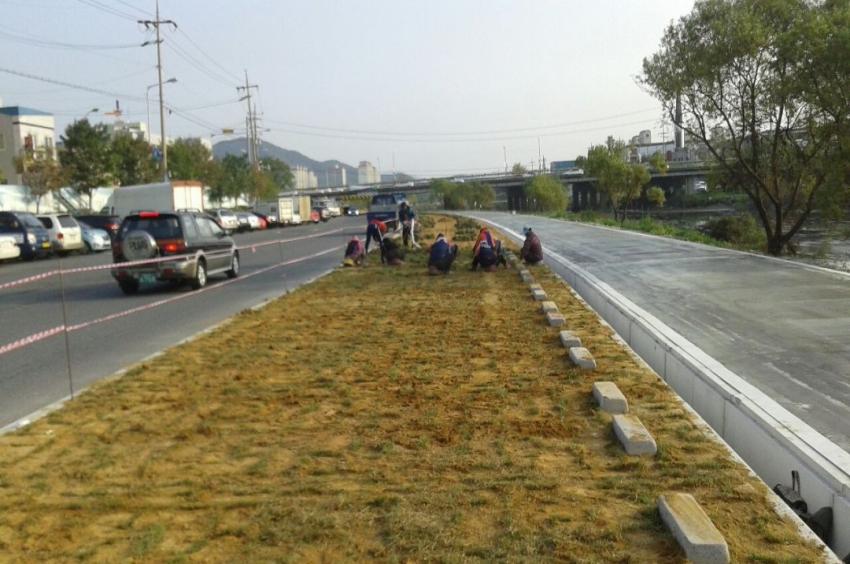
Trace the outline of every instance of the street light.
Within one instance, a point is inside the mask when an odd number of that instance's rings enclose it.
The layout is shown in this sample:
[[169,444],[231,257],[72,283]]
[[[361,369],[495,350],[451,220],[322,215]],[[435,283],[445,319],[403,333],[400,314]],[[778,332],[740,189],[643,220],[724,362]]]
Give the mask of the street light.
[[[151,125],[150,118],[149,95],[150,89],[154,88],[159,86],[159,83],[152,84],[154,85],[147,86],[146,93],[147,122],[148,138],[148,143],[152,142],[151,141]],[[177,83],[177,78],[171,78],[163,82],[163,84],[172,83]]]

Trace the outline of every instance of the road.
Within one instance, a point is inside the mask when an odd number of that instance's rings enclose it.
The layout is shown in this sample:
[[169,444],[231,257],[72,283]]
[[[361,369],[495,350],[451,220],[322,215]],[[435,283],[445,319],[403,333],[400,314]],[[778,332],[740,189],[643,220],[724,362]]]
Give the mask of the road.
[[[474,214],[520,232],[525,224],[537,231],[546,249],[564,257],[593,274],[771,397],[850,453],[850,276],[799,264],[663,238],[531,216],[484,212]],[[555,261],[546,261],[557,272],[565,269]]]
[[[107,270],[68,275],[65,279],[68,326],[95,322],[68,333],[72,382],[77,390],[176,343],[245,309],[291,290],[340,263],[343,245],[352,235],[364,233],[365,218],[337,218],[325,224],[309,225],[235,235],[237,246],[249,245],[277,239],[308,238],[288,243],[241,250],[241,276],[231,283],[222,276],[214,277],[202,292],[193,292],[187,287],[175,289],[163,284],[143,290],[136,296],[124,296]],[[66,364],[65,339],[61,333],[0,356],[0,428],[70,394],[70,386]],[[27,336],[62,325],[63,319],[58,276],[30,284],[0,291],[0,347]],[[58,268],[59,261],[54,259],[29,263],[17,262],[0,265],[0,284]],[[95,255],[75,256],[62,260],[63,268],[108,264],[112,260],[110,252]],[[111,319],[102,318],[142,307],[134,313]],[[307,259],[287,266],[274,266],[294,259]],[[330,250],[326,255],[312,256]]]

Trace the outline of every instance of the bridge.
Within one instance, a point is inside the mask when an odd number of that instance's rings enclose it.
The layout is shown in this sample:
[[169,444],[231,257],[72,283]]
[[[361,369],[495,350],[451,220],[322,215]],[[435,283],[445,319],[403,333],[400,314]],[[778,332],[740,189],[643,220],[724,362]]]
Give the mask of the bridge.
[[[521,211],[533,208],[527,200],[524,191],[524,185],[536,175],[531,173],[519,174],[496,174],[467,176],[462,178],[464,182],[483,182],[491,185],[495,191],[494,208],[498,210],[514,210]],[[316,197],[371,196],[380,193],[402,192],[410,196],[427,199],[433,179],[421,179],[401,184],[385,183],[370,185],[306,190],[300,191],[296,194]],[[693,191],[698,181],[704,180],[710,170],[710,163],[700,161],[670,162],[670,169],[665,173],[650,170],[651,178],[649,185],[660,186],[668,196],[679,191]],[[604,204],[596,186],[596,178],[579,173],[566,171],[556,175],[571,193],[572,212],[598,208]]]

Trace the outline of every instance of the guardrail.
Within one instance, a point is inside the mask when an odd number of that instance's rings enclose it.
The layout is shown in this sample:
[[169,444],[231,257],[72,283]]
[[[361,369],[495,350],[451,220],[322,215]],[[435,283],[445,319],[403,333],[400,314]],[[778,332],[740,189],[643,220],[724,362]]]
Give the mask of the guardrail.
[[[799,472],[803,486],[802,493],[812,510],[830,506],[833,511],[833,526],[829,547],[839,555],[850,554],[850,455],[834,443],[649,313],[579,266],[546,248],[545,253],[566,269],[568,283],[620,336],[640,356],[668,383],[769,486],[779,483],[788,483],[792,469]],[[502,225],[484,218],[470,216],[497,228],[521,241],[520,234]]]

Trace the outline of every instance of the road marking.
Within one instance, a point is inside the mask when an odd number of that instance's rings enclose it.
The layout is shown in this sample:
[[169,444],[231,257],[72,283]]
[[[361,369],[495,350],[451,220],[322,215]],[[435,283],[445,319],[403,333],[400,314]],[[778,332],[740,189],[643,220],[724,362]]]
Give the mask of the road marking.
[[[345,245],[341,245],[310,255],[277,263],[242,276],[213,285],[207,286],[198,290],[159,300],[140,306],[98,318],[84,322],[68,326],[67,333],[78,331],[98,324],[129,316],[144,311],[156,308],[160,306],[230,285],[253,277],[283,266],[287,266],[322,256],[343,249]],[[0,356],[26,347],[52,337],[64,333],[66,326],[62,325],[16,340],[0,347]]]

